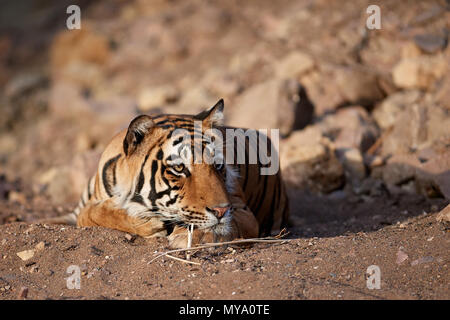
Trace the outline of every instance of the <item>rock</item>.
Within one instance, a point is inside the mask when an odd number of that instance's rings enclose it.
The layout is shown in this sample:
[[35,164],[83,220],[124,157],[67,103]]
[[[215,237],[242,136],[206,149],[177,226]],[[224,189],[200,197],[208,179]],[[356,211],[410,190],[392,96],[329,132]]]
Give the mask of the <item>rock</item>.
[[358,104],[366,107],[371,106],[377,101],[383,99],[385,95],[379,86],[378,76],[373,70],[357,65],[359,66],[337,67],[335,70],[335,80],[342,96],[348,104]]
[[59,167],[55,167],[50,169],[40,176],[39,183],[47,186],[45,192],[55,204],[74,203],[78,201],[85,187],[89,177],[85,173],[75,166],[63,166]]
[[[64,68],[60,68],[57,73],[53,75],[54,80],[61,81],[59,80],[69,81],[72,83],[76,84],[77,88],[80,92],[80,93],[86,97],[96,94],[96,93],[101,87],[105,80],[103,70],[101,66],[95,63],[75,60],[67,64]],[[82,87],[82,90],[78,89]]]
[[29,290],[28,287],[21,287],[21,288],[18,294],[18,299],[26,299],[28,295]]
[[178,104],[174,110],[176,113],[195,114],[213,106],[213,105],[220,99],[208,93],[208,91],[204,88],[199,86],[195,86],[185,91]]
[[[335,68],[325,65],[319,65],[319,70],[313,70],[302,76],[300,81],[307,90],[309,96],[314,103],[315,107],[315,112],[317,116],[320,116],[327,113],[335,111],[340,106],[345,105],[346,100],[343,96],[340,88],[334,79],[336,78],[335,73]],[[323,80],[327,78],[327,82]]]
[[443,153],[420,165],[416,171],[415,177],[416,179],[416,185],[419,191],[423,194],[430,197],[437,196],[444,196],[448,200],[450,200],[450,151],[448,150]]
[[450,127],[450,114],[443,108],[425,99],[419,103],[414,103],[399,113],[395,118],[396,119],[390,131],[386,132],[383,138],[381,150],[381,155],[386,156],[397,154],[408,154],[417,150],[432,146],[442,139],[448,139],[450,135],[448,128]]
[[242,86],[239,81],[236,77],[229,73],[224,70],[218,68],[214,68],[208,72],[201,81],[202,85],[208,90],[210,94],[219,97],[225,98],[229,98],[233,97],[243,90]]
[[48,83],[48,78],[44,74],[36,72],[31,72],[27,73],[23,73],[16,76],[9,81],[6,85],[4,91],[5,95],[10,99],[12,99],[21,95],[26,94],[33,90],[37,88],[46,86]]
[[288,54],[277,63],[275,67],[277,77],[284,79],[285,78],[291,78],[298,79],[299,76],[311,70],[314,66],[314,60],[307,54],[299,51],[295,51]]
[[387,163],[385,167],[383,167],[382,177],[384,182],[389,185],[398,185],[406,183],[411,180],[415,179],[416,168],[420,166],[420,162],[415,156],[411,155],[394,155],[392,158],[388,159]]
[[314,113],[314,106],[311,101],[310,101],[305,88],[295,80],[289,79],[282,83],[282,87],[280,88],[278,106],[278,125],[282,136],[285,137],[289,135],[293,130],[300,130],[304,128],[313,121]]
[[179,93],[177,89],[169,85],[162,86],[153,88],[147,88],[141,91],[138,98],[138,108],[141,112],[145,112],[155,108],[162,107],[167,104],[171,104],[176,102],[179,98]]
[[346,108],[340,109],[334,114],[326,116],[318,125],[321,129],[323,134],[331,139],[334,143],[337,149],[344,148],[342,149],[356,148],[363,152],[367,151],[373,144],[376,140],[379,134],[379,130],[365,109],[360,106],[353,106]]
[[382,101],[374,110],[372,114],[377,124],[380,128],[384,130],[390,127],[396,123],[398,115],[404,110],[408,108],[413,104],[419,101],[422,96],[421,92],[418,90],[407,90],[392,94]]
[[53,84],[50,91],[49,103],[50,111],[55,115],[59,115],[64,116],[70,113],[76,113],[79,115],[88,114],[91,110],[91,106],[88,100],[84,98],[80,91],[78,86],[72,82],[66,81],[59,81]]
[[423,11],[422,11],[411,21],[411,25],[425,24],[426,23],[431,21],[436,18],[441,14],[442,14],[445,9],[445,6],[442,6],[438,4],[434,4],[427,9]]
[[444,50],[447,45],[447,36],[444,34],[421,34],[414,36],[414,41],[417,46],[423,51],[427,53],[435,53],[439,51]]
[[376,155],[372,156],[372,155],[365,154],[364,157],[364,162],[368,167],[372,169],[375,168],[385,165],[385,160],[383,157]]
[[12,153],[18,149],[18,140],[16,136],[12,134],[4,133],[2,131],[2,135],[0,137],[0,156],[7,155]]
[[396,259],[396,264],[400,264],[399,265],[406,261],[408,259],[408,255],[404,252],[402,247],[400,247],[397,252]]
[[18,257],[24,261],[26,261],[30,259],[34,256],[35,252],[34,248],[29,250],[26,250],[16,253]]
[[431,56],[422,56],[415,58],[404,58],[395,66],[392,73],[394,82],[397,87],[406,89],[411,88],[416,88],[427,89],[436,81],[442,78],[446,74],[448,73],[448,62],[445,56],[441,54],[437,55]]
[[48,77],[43,71],[32,71],[30,72],[22,72],[12,78],[5,84],[4,89],[0,95],[1,114],[0,115],[0,128],[7,132],[10,132],[21,123],[25,123],[29,121],[33,122],[37,117],[43,114],[47,110],[48,102],[48,88],[49,84]]
[[447,89],[450,87],[450,75],[446,75],[442,80],[437,86],[437,90],[434,97],[435,97],[435,102],[447,110],[450,110],[450,90]]
[[45,246],[45,242],[42,241],[38,243],[35,247],[36,251],[40,251],[44,250]]
[[442,210],[437,214],[436,219],[439,222],[443,222],[441,223],[448,222],[446,223],[450,222],[450,204],[449,204]]
[[10,191],[8,197],[9,201],[14,202],[21,203],[19,204],[25,205],[27,202],[26,196],[23,193],[15,191]]
[[226,123],[232,126],[253,129],[278,128],[277,114],[278,116],[277,108],[278,94],[280,81],[276,80],[273,80],[258,84],[248,89],[236,99],[231,111],[225,108]]
[[363,157],[359,149],[353,148],[348,149],[341,149],[336,152],[340,161],[342,164],[349,181],[351,181],[352,185],[355,186],[359,185],[366,176],[366,169]]
[[413,192],[418,192],[429,197],[444,197],[450,200],[450,152],[446,151],[421,164],[417,155],[407,154],[397,154],[388,159],[386,166],[382,167],[382,178],[385,183],[390,186],[412,183]]
[[422,54],[421,50],[417,47],[417,45],[412,42],[408,42],[404,44],[401,49],[401,57],[404,58],[416,58],[422,55]]
[[309,100],[305,90],[298,82],[292,79],[288,80],[275,79],[254,86],[246,91],[236,99],[234,106],[226,114],[227,124],[238,127],[257,129],[262,129],[279,128],[282,135],[287,136],[294,130],[303,128],[312,121],[314,111],[314,107]]
[[337,158],[331,144],[328,139],[323,138],[317,127],[308,127],[302,131],[294,132],[284,143],[280,152],[281,166],[283,174],[288,185],[297,188],[319,193],[329,193],[341,187],[344,181],[344,171],[343,167]]
[[50,58],[53,73],[58,73],[64,66],[68,65],[73,61],[81,61],[98,64],[104,64],[109,59],[110,53],[110,48],[108,39],[99,33],[95,32],[93,28],[85,24],[81,30],[70,30],[61,32],[55,37],[50,50]]

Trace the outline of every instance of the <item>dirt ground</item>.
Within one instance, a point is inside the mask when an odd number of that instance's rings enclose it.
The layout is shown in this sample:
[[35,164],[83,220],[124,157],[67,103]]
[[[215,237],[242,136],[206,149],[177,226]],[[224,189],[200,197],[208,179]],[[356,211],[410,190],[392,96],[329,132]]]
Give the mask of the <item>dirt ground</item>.
[[[131,237],[121,232],[102,228],[82,228],[14,222],[0,226],[0,240],[0,299],[18,299],[24,286],[28,289],[27,299],[449,299],[449,227],[436,221],[436,212],[444,206],[444,201],[432,201],[419,197],[414,198],[385,196],[366,201],[362,198],[345,201],[291,192],[292,203],[295,207],[293,217],[297,225],[292,227],[285,243],[251,245],[244,248],[235,246],[203,250],[195,253],[191,259],[198,264],[190,265],[165,257],[149,262],[159,253],[169,250],[166,239],[153,240]],[[2,203],[1,218],[8,221],[33,219],[33,213],[41,211],[17,205],[6,207]],[[370,265],[377,265],[381,272],[380,289],[367,289],[366,270]],[[81,273],[81,289],[67,289],[67,270],[70,265],[79,266]],[[29,249],[35,250],[33,256],[25,261],[16,254]],[[45,212],[50,216],[58,214],[56,209],[51,213],[44,204],[40,216]],[[185,258],[184,253],[173,253],[175,257]]]
[[[346,1],[306,0],[210,1],[196,0],[120,1],[64,1],[10,2],[0,11],[0,299],[340,299],[450,299],[450,223],[436,220],[438,213],[450,204],[450,73],[441,66],[449,66],[450,1],[375,1],[382,9],[382,29],[369,31],[366,27],[368,0]],[[290,187],[291,220],[285,242],[222,247],[195,252],[189,264],[166,257],[153,258],[169,249],[166,239],[147,240],[110,229],[36,224],[39,219],[63,215],[74,208],[90,174],[96,169],[97,160],[110,138],[139,113],[194,113],[212,105],[222,96],[226,102],[225,116],[230,125],[259,128],[280,127],[290,130],[280,143],[281,164]],[[75,2],[82,8],[82,31],[66,30],[66,6]],[[368,267],[379,267],[380,288],[368,289]],[[80,270],[80,288],[68,288],[68,269]],[[294,83],[307,91],[290,92],[286,83]],[[185,253],[173,253],[174,258],[186,258]],[[293,126],[303,122],[307,128]]]

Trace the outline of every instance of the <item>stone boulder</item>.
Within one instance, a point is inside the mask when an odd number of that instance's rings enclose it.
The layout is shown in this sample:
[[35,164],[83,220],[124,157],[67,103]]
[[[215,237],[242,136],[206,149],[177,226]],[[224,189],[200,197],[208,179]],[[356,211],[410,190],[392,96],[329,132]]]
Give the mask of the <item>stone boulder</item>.
[[379,127],[384,130],[388,129],[390,127],[396,123],[398,115],[404,110],[409,108],[412,105],[420,100],[422,96],[421,92],[418,90],[407,90],[395,93],[389,96],[378,105],[373,111],[372,115],[376,122]]
[[355,148],[363,152],[367,151],[373,144],[379,136],[379,130],[367,111],[362,106],[354,106],[340,109],[334,114],[326,115],[318,124],[323,134],[331,139],[337,149],[342,149]]
[[295,51],[288,54],[277,63],[275,67],[277,77],[282,78],[291,78],[298,79],[299,76],[313,69],[314,65],[314,60],[307,54],[299,51]]
[[369,68],[358,65],[351,65],[353,66],[337,67],[335,69],[335,77],[338,88],[346,103],[351,104],[357,104],[366,107],[370,106],[384,98],[385,95],[379,84],[379,78],[376,72]]
[[420,165],[416,171],[416,184],[418,191],[425,195],[430,197],[437,196],[442,196],[449,200],[450,200],[450,152],[449,150]]
[[314,126],[310,126],[303,130],[295,132],[281,144],[280,159],[283,176],[288,185],[295,188],[306,190],[316,193],[329,193],[341,187],[344,182],[344,168],[337,158],[333,146],[327,138],[322,136],[321,130]]
[[440,140],[444,138],[450,138],[450,115],[446,109],[425,99],[419,103],[416,103],[409,106],[395,116],[395,120],[391,130],[386,133],[383,139],[381,150],[381,154],[385,156],[397,154],[407,154],[413,151],[419,151],[423,149],[434,145]]
[[100,157],[100,152],[92,152],[76,156],[70,164],[51,168],[42,174],[39,178],[37,182],[45,187],[45,192],[55,204],[64,204],[77,203],[87,184],[88,179],[96,172],[98,161]]
[[448,58],[441,54],[431,56],[425,55],[413,58],[405,58],[399,61],[399,62],[394,68],[392,72],[394,82],[397,87],[407,89],[411,88],[428,89],[438,80],[448,73],[449,69],[449,65]]
[[294,130],[303,128],[312,121],[314,111],[314,107],[309,100],[305,89],[296,81],[292,79],[276,79],[255,85],[236,98],[235,102],[231,108],[226,109],[226,123],[232,126],[256,129],[274,129],[279,128],[282,136],[287,136]]

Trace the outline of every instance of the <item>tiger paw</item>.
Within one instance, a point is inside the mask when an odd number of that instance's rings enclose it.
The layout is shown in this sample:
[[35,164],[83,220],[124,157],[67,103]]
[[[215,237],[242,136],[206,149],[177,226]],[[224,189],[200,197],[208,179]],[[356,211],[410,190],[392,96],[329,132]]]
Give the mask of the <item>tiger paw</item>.
[[[176,226],[171,234],[167,237],[169,242],[170,247],[175,248],[188,248],[188,239],[189,237],[187,228],[183,227]],[[209,230],[204,230],[194,229],[192,236],[191,246],[195,246],[201,244],[207,243],[211,243],[216,241],[215,236],[213,232]]]

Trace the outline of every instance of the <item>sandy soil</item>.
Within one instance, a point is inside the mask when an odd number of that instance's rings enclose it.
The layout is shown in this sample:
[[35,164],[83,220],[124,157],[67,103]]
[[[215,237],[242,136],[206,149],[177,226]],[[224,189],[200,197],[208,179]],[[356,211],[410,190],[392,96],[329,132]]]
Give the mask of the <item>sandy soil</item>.
[[[0,299],[18,299],[24,287],[28,288],[27,299],[449,299],[449,246],[448,227],[436,221],[436,213],[446,202],[417,197],[413,199],[403,196],[396,199],[391,196],[345,201],[291,192],[292,203],[296,208],[293,215],[293,223],[287,243],[257,244],[245,247],[232,246],[199,251],[190,260],[200,265],[190,265],[165,257],[150,262],[157,254],[169,250],[166,239],[148,240],[132,237],[121,232],[102,228],[79,229],[67,226],[32,224],[17,222],[1,225],[0,290]],[[35,219],[24,206],[17,205],[2,209],[2,219],[17,220]],[[371,265],[379,266],[381,273],[381,289],[368,290],[366,270]],[[70,265],[80,266],[81,289],[67,289],[67,271]],[[33,257],[23,261],[16,253],[32,249]],[[40,214],[57,215],[57,211],[42,210]],[[184,253],[174,253],[176,257],[185,258]]]

